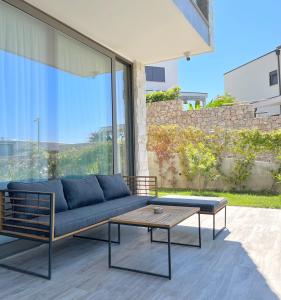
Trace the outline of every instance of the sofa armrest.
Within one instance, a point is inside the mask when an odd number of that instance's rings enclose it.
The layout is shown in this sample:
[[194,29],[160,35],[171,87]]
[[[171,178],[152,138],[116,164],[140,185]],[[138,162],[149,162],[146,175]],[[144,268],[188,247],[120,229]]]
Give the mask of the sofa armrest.
[[18,238],[24,238],[33,240],[48,241],[53,240],[54,236],[55,202],[55,193],[40,192],[21,190],[12,190],[6,189],[4,190],[0,190],[0,234]]
[[155,176],[123,176],[124,179],[133,195],[148,195],[156,197],[158,196],[158,192],[157,177]]

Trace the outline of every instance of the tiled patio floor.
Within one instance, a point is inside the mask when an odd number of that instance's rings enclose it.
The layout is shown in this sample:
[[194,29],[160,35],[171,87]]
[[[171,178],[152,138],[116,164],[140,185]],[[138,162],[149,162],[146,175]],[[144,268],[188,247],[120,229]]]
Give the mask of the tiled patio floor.
[[[172,246],[172,267],[173,277],[171,281],[156,277],[112,269],[108,270],[107,251],[107,244],[94,241],[70,238],[56,243],[54,249],[53,277],[51,281],[0,269],[0,299],[26,299],[30,300],[47,299],[140,299],[148,300],[153,299],[163,300],[168,299],[210,299],[227,300],[260,299],[264,300],[281,299],[281,210],[234,207],[228,207],[228,228],[213,242],[211,233],[212,216],[202,216],[202,249],[190,248],[179,246]],[[121,230],[121,245],[113,245],[113,262],[125,266],[136,267],[151,271],[167,272],[167,247],[163,244],[151,244],[147,229],[123,226]],[[46,268],[47,246],[41,246],[5,261],[24,267],[44,272]],[[197,230],[188,225],[198,225],[196,216],[183,223],[172,231],[172,239],[191,242],[196,239]],[[107,226],[89,233],[102,236],[106,234]],[[164,237],[161,232],[157,230],[155,237]],[[222,216],[218,216],[218,221],[222,221]]]

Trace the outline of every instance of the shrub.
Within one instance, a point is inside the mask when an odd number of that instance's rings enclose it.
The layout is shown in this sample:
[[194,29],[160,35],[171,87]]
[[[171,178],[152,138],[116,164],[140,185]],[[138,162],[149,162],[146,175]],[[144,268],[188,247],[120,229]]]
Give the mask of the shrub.
[[159,91],[148,93],[146,96],[146,102],[149,103],[163,101],[174,100],[178,99],[178,98],[180,94],[180,88],[178,87],[174,87],[176,88],[172,88],[166,91]]
[[197,100],[194,105],[194,106],[190,103],[188,103],[188,109],[191,110],[200,110],[201,109],[201,105],[199,101],[198,103]]
[[217,158],[207,146],[204,143],[200,142],[198,144],[188,143],[180,148],[180,155],[181,161],[183,168],[183,172],[187,179],[193,181],[198,179],[198,185],[199,191],[205,188],[208,180],[214,180],[218,177],[217,164]]
[[166,178],[166,173],[163,169],[164,162],[167,162],[169,165],[169,170],[173,173],[171,183],[174,187],[176,183],[176,176],[175,178],[176,170],[174,163],[174,159],[179,140],[178,139],[181,135],[181,128],[176,125],[163,125],[159,126],[155,125],[150,125],[148,131],[148,140],[147,147],[148,151],[152,151],[156,154],[159,166],[159,174],[162,180]]
[[254,165],[255,156],[252,152],[248,154],[242,155],[236,159],[232,169],[229,175],[225,177],[227,182],[232,185],[234,189],[239,189],[237,190],[241,191],[245,188],[244,184],[247,180],[251,174],[252,169]]
[[206,108],[220,107],[223,106],[229,106],[234,104],[236,100],[235,98],[228,94],[223,94],[225,95],[220,95],[216,97],[217,98],[211,100],[206,106]]
[[[207,180],[212,180],[217,179],[219,175],[234,189],[243,190],[246,182],[251,174],[257,156],[261,154],[269,154],[274,157],[276,161],[280,166],[277,170],[272,171],[272,177],[276,184],[281,183],[281,129],[270,132],[263,132],[257,129],[248,129],[227,131],[223,129],[217,129],[209,135],[200,129],[193,127],[182,128],[176,125],[154,125],[149,127],[148,136],[148,150],[156,153],[158,158],[161,176],[166,177],[165,171],[161,169],[164,162],[170,164],[174,169],[173,160],[176,153],[179,153],[183,172],[188,180],[194,180],[194,176],[199,176],[199,185],[201,189]],[[234,163],[230,172],[227,176],[221,168],[224,157],[234,157]],[[174,175],[178,171],[174,170]]]

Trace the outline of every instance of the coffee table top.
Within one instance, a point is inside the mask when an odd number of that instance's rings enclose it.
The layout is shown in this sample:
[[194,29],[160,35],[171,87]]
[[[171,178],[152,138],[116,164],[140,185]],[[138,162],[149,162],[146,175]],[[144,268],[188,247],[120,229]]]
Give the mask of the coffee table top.
[[[109,221],[114,223],[152,227],[172,228],[183,221],[201,210],[197,207],[184,207],[174,206],[152,205],[148,205],[148,206],[140,208],[124,214],[111,218]],[[160,214],[154,214],[154,207],[162,207],[164,211]]]

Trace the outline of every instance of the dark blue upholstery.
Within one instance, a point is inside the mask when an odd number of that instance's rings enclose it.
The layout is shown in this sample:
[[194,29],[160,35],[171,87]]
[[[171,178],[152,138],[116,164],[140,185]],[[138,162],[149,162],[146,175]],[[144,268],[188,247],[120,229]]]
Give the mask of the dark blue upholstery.
[[162,205],[182,206],[185,207],[200,207],[200,211],[202,212],[209,213],[216,213],[219,209],[223,207],[227,204],[227,200],[223,198],[215,197],[193,196],[186,196],[182,197],[180,196],[176,198],[158,198],[150,199],[147,204]]
[[[19,190],[37,192],[42,192],[55,193],[55,211],[60,212],[64,211],[68,209],[67,203],[64,196],[61,180],[57,179],[58,180],[53,180],[38,182],[29,183],[19,182],[10,182],[7,186],[8,189],[13,190]],[[18,207],[16,211],[27,212],[44,213],[44,210],[40,211],[29,208],[22,208]],[[36,202],[32,201],[26,200],[27,201],[14,200],[14,203],[19,204],[32,205]],[[10,196],[22,198],[26,196],[24,193],[10,193]],[[38,194],[28,194],[26,198],[37,200]],[[45,202],[41,202],[39,206],[49,207],[49,203]],[[38,199],[47,199],[49,200],[48,196],[40,195]],[[19,215],[16,217],[20,217]]]
[[64,193],[69,209],[72,209],[99,203],[105,201],[103,191],[100,186],[96,176],[88,176],[83,178],[77,179],[62,179]]
[[[112,217],[146,206],[148,200],[153,198],[149,196],[137,196],[133,195],[113,200],[115,201],[107,201],[97,204],[66,211],[59,213],[55,214],[55,237],[60,236],[91,225],[107,220]],[[46,221],[48,217],[41,217],[37,219],[40,221]]]
[[129,196],[131,193],[121,174],[115,174],[113,175],[97,175],[97,178],[103,191],[106,200],[110,200],[117,199],[117,198]]

